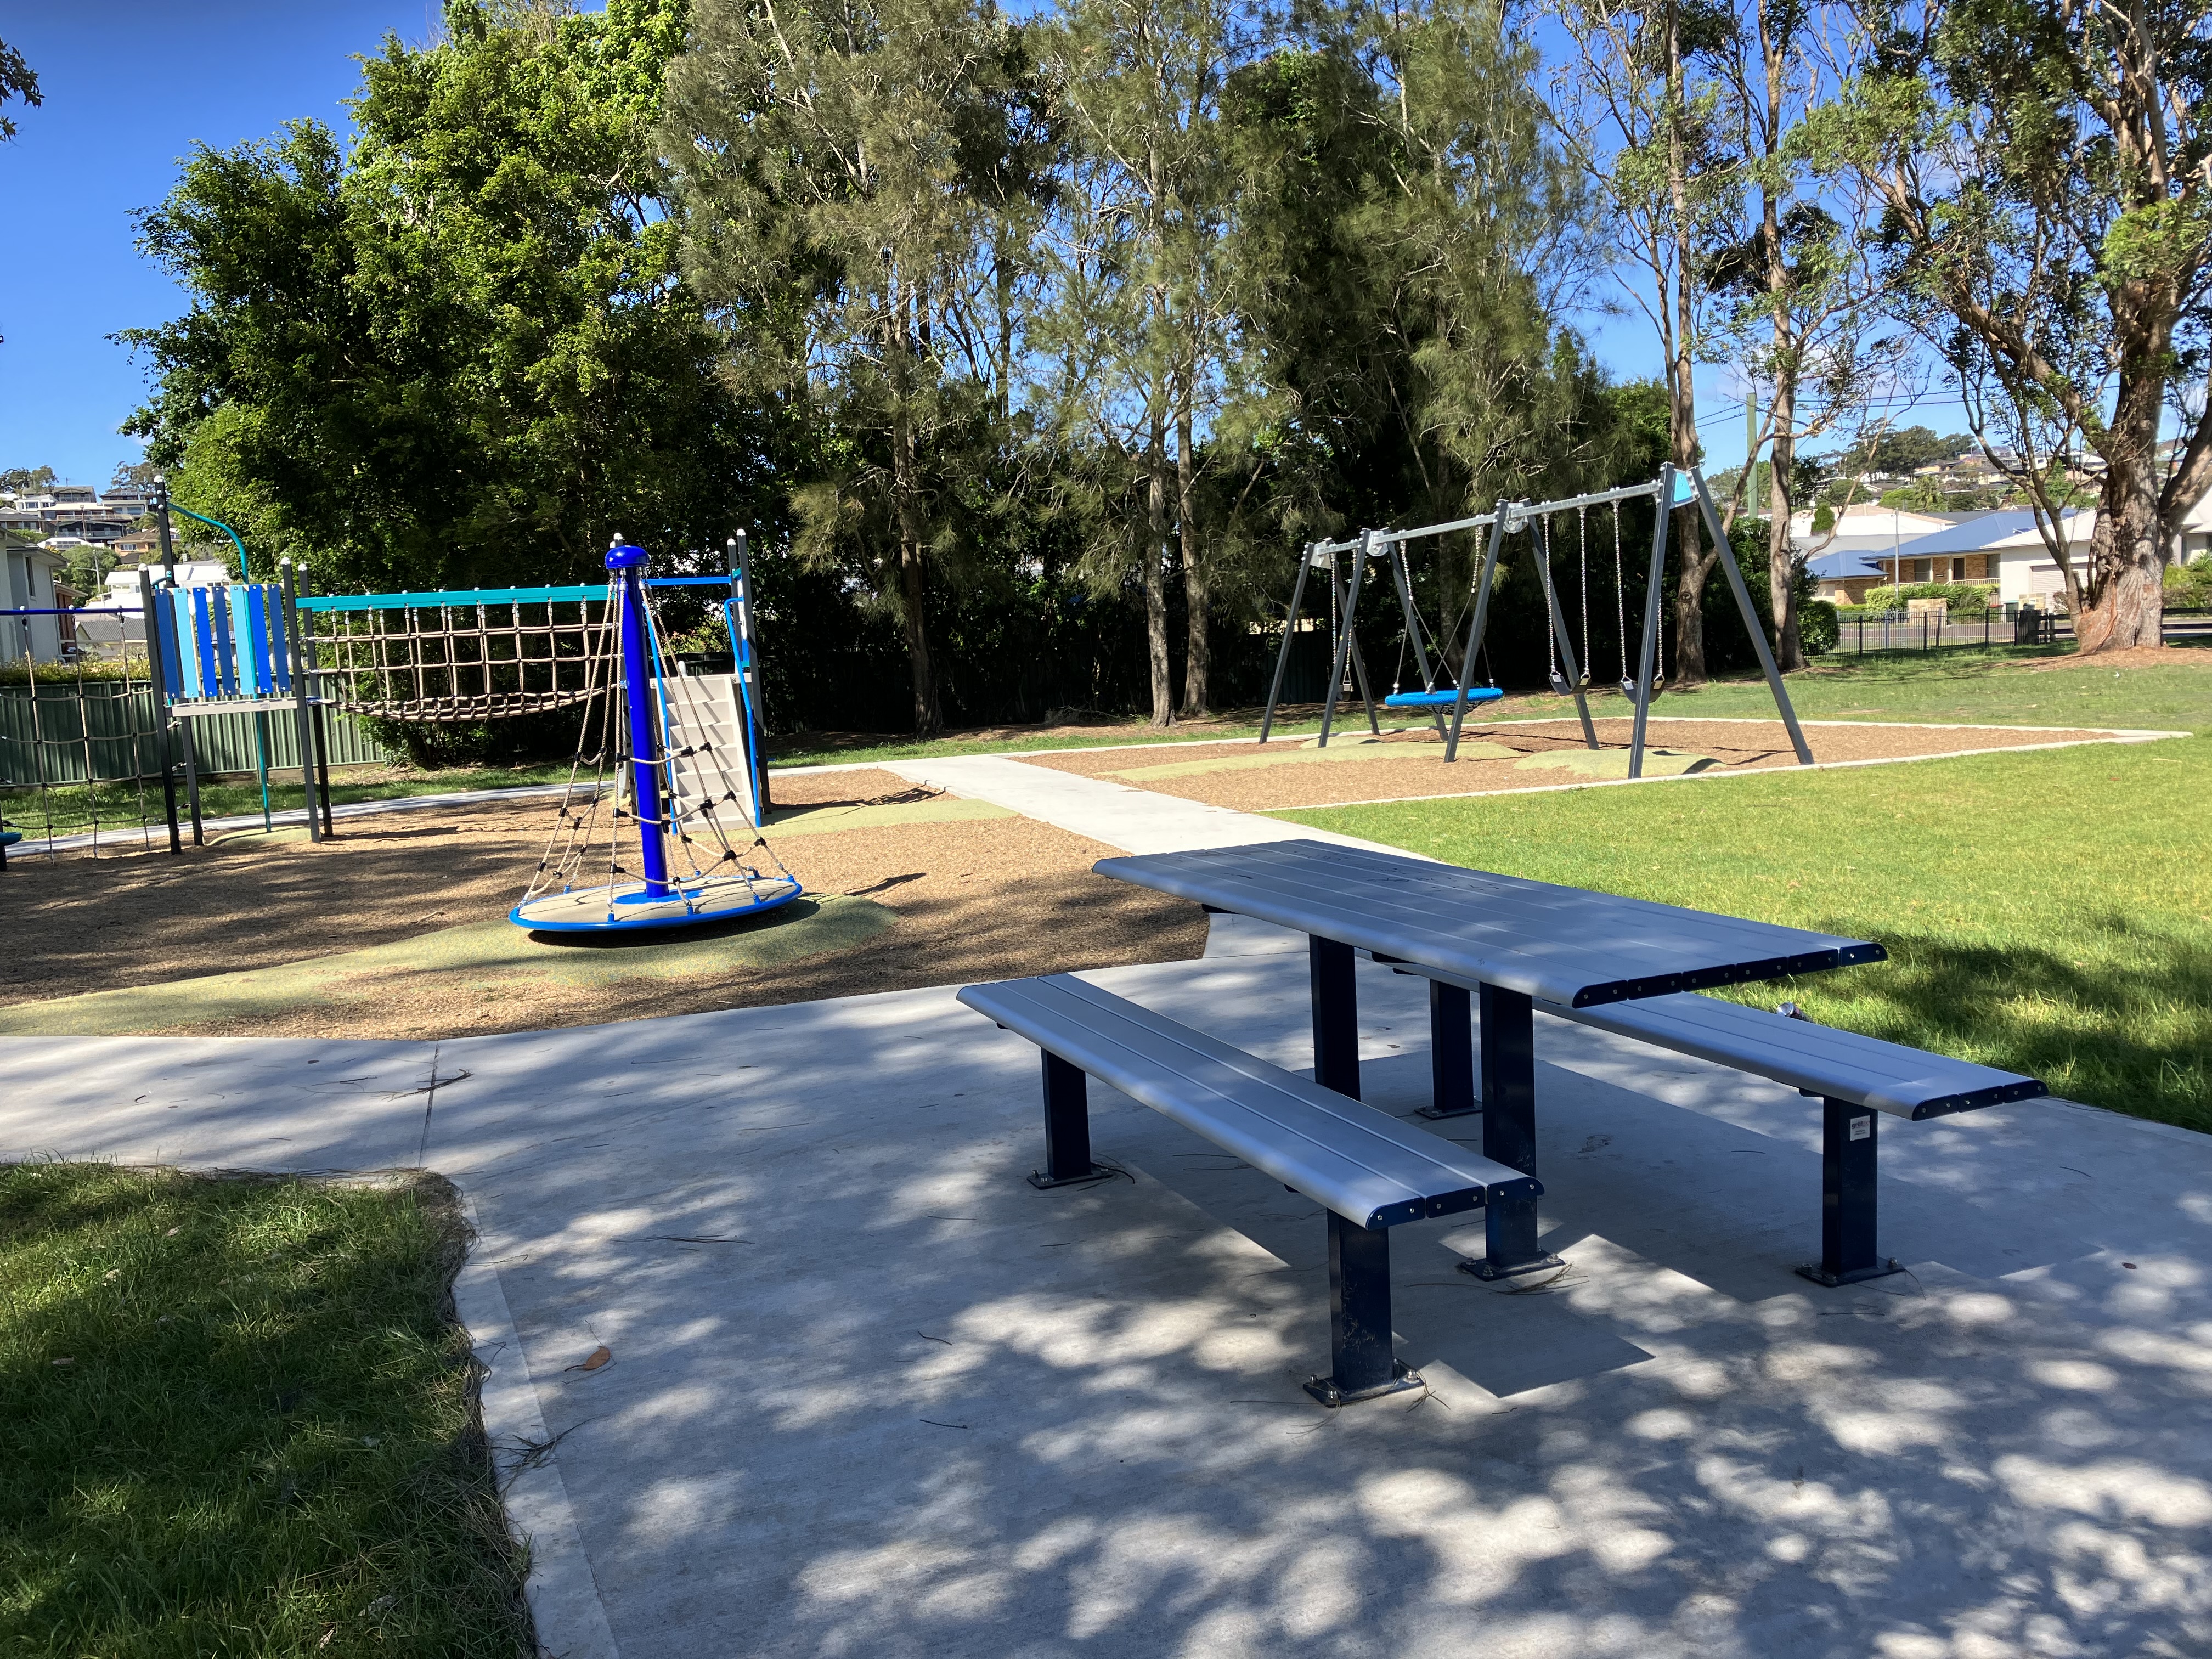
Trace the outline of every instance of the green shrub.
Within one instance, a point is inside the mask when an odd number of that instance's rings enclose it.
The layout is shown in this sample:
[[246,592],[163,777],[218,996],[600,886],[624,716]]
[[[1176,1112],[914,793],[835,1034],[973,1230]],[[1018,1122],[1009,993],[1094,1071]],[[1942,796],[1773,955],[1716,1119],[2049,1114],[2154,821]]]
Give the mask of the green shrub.
[[1996,586],[1967,583],[1929,582],[1892,586],[1878,586],[1868,590],[1863,607],[1871,613],[1908,609],[1908,601],[1914,599],[1945,600],[1951,613],[1970,612],[1978,615],[1996,603]]
[[1801,603],[1799,609],[1800,635],[1804,650],[1808,656],[1824,653],[1834,648],[1839,638],[1840,628],[1837,606],[1828,600],[1813,599]]
[[2163,575],[2163,602],[2167,608],[2212,608],[2212,556],[2202,556],[2188,563],[2169,566]]

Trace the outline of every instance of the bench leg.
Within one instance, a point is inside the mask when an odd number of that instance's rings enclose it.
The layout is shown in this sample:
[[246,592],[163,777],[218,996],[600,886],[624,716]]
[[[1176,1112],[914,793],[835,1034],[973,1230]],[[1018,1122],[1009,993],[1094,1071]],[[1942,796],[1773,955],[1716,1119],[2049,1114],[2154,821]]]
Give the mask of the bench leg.
[[[1485,984],[1480,991],[1481,1098],[1484,1121],[1483,1156],[1531,1176],[1535,1173],[1534,1072],[1532,999],[1528,995]],[[1495,1201],[1486,1209],[1486,1255],[1481,1261],[1462,1261],[1460,1268],[1486,1280],[1502,1279],[1564,1266],[1561,1259],[1540,1246],[1537,1200],[1532,1197]]]
[[1316,1081],[1321,1085],[1358,1100],[1360,1097],[1358,1042],[1358,1018],[1353,953],[1351,945],[1310,935],[1310,974]]
[[1432,1103],[1416,1115],[1431,1121],[1478,1114],[1481,1107],[1475,1093],[1474,1061],[1469,993],[1463,988],[1431,980],[1428,984],[1431,1032]]
[[1859,1282],[1902,1271],[1901,1263],[1876,1253],[1879,1113],[1872,1109],[1824,1097],[1822,1261],[1798,1267],[1801,1275],[1829,1287]]
[[1364,1227],[1332,1212],[1328,1214],[1332,1358],[1332,1374],[1307,1382],[1306,1391],[1326,1406],[1335,1407],[1421,1386],[1421,1379],[1394,1357],[1388,1231]]
[[1108,1172],[1091,1161],[1087,1109],[1087,1077],[1080,1068],[1047,1051],[1042,1050],[1047,1168],[1029,1175],[1030,1183],[1040,1189],[1094,1180]]

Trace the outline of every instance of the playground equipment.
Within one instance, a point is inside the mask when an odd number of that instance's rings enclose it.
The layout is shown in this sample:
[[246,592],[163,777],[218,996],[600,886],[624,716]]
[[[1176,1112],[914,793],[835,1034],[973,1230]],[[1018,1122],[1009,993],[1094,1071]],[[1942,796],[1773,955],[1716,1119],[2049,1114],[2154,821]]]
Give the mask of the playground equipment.
[[[1333,664],[1318,743],[1325,748],[1332,734],[1347,659],[1358,662],[1354,623],[1364,568],[1372,559],[1387,560],[1401,600],[1405,629],[1424,683],[1422,693],[1390,695],[1385,706],[1428,708],[1436,717],[1449,761],[1455,761],[1468,706],[1502,696],[1498,689],[1471,684],[1485,638],[1501,548],[1508,534],[1528,532],[1542,591],[1547,622],[1548,678],[1555,693],[1572,696],[1586,747],[1600,747],[1588,706],[1587,646],[1589,642],[1587,514],[1597,507],[1614,509],[1616,606],[1621,624],[1622,690],[1634,705],[1629,776],[1642,776],[1650,703],[1662,686],[1661,603],[1668,523],[1675,507],[1697,503],[1800,764],[1814,761],[1702,473],[1692,466],[1682,476],[1669,464],[1655,481],[1538,503],[1502,502],[1489,514],[1408,530],[1370,530],[1347,542],[1310,544],[1303,554],[1259,740],[1268,742],[1310,569],[1325,569],[1330,586]],[[1473,615],[1455,675],[1442,642],[1428,631],[1414,605],[1405,546],[1411,542],[1472,530],[1488,530],[1486,549],[1472,587]],[[1648,497],[1656,507],[1636,673],[1627,672],[1625,591],[1619,520],[1620,504]],[[1583,659],[1578,659],[1553,574],[1551,524],[1556,515],[1572,510],[1581,523]],[[1340,591],[1334,555],[1347,550],[1357,555]],[[1373,730],[1376,714],[1362,671],[1358,681]],[[1436,684],[1439,668],[1455,680],[1448,689]],[[1444,641],[1456,628],[1455,617],[1446,623]],[[1437,644],[1433,665],[1428,644]]]
[[[587,705],[571,775],[544,856],[510,920],[532,931],[574,933],[669,927],[723,921],[774,908],[801,896],[803,885],[780,863],[761,833],[766,814],[758,758],[750,614],[741,542],[733,542],[730,577],[646,580],[644,549],[617,544],[605,556],[610,576],[595,642],[583,655],[584,678],[572,699]],[[732,590],[726,606],[735,661],[730,676],[679,678],[666,674],[650,586],[723,581]],[[623,820],[635,826],[636,867],[623,866]],[[775,867],[772,876],[749,861],[757,853]],[[742,852],[729,832],[738,827]]]

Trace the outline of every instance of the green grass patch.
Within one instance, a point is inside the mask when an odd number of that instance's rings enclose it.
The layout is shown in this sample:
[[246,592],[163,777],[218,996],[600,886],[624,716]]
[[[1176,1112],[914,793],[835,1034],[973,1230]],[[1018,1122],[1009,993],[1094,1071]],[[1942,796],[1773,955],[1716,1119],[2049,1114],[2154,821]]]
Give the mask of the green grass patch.
[[1276,816],[1484,869],[1881,941],[1891,961],[1734,992],[1740,1000],[1767,1006],[1792,997],[1820,1022],[2043,1078],[2057,1094],[2148,1118],[2212,1132],[2212,862],[2204,856],[2204,801],[2212,793],[2212,736],[2150,743],[1984,756],[1798,775],[1778,770],[1702,781],[1279,812]]
[[518,1656],[530,1651],[521,1552],[508,1540],[474,1404],[475,1371],[465,1334],[453,1322],[450,1287],[467,1238],[453,1188],[422,1174],[374,1184],[194,1175],[93,1164],[0,1164],[0,1653],[150,1659],[204,1656]]

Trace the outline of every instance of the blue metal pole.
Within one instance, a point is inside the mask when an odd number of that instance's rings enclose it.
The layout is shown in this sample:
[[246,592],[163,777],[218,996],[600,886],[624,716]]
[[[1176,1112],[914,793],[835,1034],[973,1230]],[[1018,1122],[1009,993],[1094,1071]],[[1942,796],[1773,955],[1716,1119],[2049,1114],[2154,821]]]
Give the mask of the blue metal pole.
[[633,804],[639,823],[641,869],[645,880],[644,900],[661,898],[672,894],[664,834],[665,811],[659,775],[659,747],[653,714],[653,681],[657,667],[647,647],[644,616],[643,568],[648,556],[641,546],[617,544],[605,555],[605,567],[621,578],[621,644],[625,694],[630,732]]

